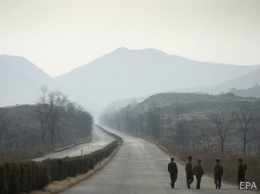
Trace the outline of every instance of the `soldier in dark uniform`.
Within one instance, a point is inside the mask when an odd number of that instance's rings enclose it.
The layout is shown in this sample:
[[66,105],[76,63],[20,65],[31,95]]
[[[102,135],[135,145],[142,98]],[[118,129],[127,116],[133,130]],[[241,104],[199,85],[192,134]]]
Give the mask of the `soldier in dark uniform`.
[[178,169],[176,163],[174,162],[174,158],[171,158],[171,161],[168,165],[168,172],[170,173],[171,183],[171,187],[174,188],[176,180],[177,180]]
[[216,164],[214,170],[214,177],[215,181],[214,182],[216,186],[216,189],[220,189],[221,187],[221,181],[223,174],[223,168],[221,164],[220,166],[220,160],[218,159],[216,159]]
[[201,161],[202,160],[198,159],[197,165],[194,166],[193,170],[193,174],[195,175],[197,180],[197,184],[196,189],[200,189],[201,178],[204,174],[204,171],[201,165]]
[[190,190],[190,186],[194,179],[193,177],[193,173],[192,160],[192,156],[189,156],[188,158],[188,162],[187,162],[185,167],[186,173],[186,175],[187,185]]
[[244,182],[245,180],[245,171],[247,170],[247,166],[244,164],[243,163],[241,158],[239,159],[238,160],[238,164],[239,162],[238,169],[238,180],[239,190],[240,188],[240,182]]

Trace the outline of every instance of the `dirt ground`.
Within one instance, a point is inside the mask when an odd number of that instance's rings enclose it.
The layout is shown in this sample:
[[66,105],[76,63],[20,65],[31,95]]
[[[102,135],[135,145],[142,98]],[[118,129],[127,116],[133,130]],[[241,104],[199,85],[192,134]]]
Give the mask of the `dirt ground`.
[[119,147],[118,148],[114,150],[112,154],[108,157],[104,159],[99,163],[95,165],[94,169],[88,171],[87,173],[78,175],[75,177],[70,177],[65,180],[59,181],[55,181],[51,183],[47,186],[42,189],[43,190],[37,191],[39,190],[30,192],[30,194],[55,194],[65,190],[70,187],[86,179],[91,176],[96,172],[99,170],[109,162],[116,153],[118,151]]

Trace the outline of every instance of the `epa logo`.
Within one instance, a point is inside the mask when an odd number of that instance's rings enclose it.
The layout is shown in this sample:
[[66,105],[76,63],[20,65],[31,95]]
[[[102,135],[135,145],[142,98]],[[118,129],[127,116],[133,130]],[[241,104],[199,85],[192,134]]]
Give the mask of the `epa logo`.
[[250,183],[252,182],[240,182],[240,189],[246,190],[251,189],[252,190],[253,189],[257,189],[256,183],[254,182]]

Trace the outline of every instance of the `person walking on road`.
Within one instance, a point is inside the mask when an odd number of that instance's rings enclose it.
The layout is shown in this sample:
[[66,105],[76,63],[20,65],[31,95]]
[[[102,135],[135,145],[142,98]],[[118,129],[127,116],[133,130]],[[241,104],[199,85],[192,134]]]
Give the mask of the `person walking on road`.
[[171,183],[171,187],[174,188],[176,180],[177,180],[178,169],[176,163],[174,162],[174,158],[171,158],[171,161],[168,165],[168,172],[170,173]]
[[193,169],[193,173],[196,177],[197,183],[196,189],[200,189],[201,178],[204,174],[204,171],[201,165],[201,160],[199,159],[198,158],[197,165],[195,165]]
[[192,156],[189,156],[188,158],[188,162],[186,164],[185,168],[186,174],[187,186],[190,190],[190,186],[194,180],[193,175],[193,171],[192,160]]
[[216,164],[214,170],[214,182],[216,186],[216,189],[220,189],[221,187],[221,181],[223,174],[223,168],[221,164],[220,166],[220,160],[218,159],[216,159]]
[[238,160],[238,164],[239,162],[238,169],[238,181],[239,189],[241,189],[240,183],[245,181],[245,171],[247,170],[247,166],[244,164],[243,163],[241,158],[239,159]]

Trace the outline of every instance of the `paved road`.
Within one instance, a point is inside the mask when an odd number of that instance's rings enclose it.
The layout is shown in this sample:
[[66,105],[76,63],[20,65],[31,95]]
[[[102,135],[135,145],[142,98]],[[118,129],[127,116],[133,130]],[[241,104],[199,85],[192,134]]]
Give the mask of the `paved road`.
[[210,194],[234,194],[247,193],[254,194],[257,192],[251,192],[238,190],[236,186],[223,184],[221,190],[216,190],[214,187],[213,179],[206,176],[202,178],[201,190],[194,189],[195,183],[192,184],[192,189],[187,189],[186,184],[184,167],[177,163],[179,171],[176,187],[174,190],[170,187],[170,178],[167,169],[167,165],[169,162],[169,156],[163,152],[155,145],[138,138],[132,137],[112,130],[110,131],[116,133],[124,139],[124,143],[117,153],[107,165],[91,177],[77,185],[61,193],[64,194],[141,194],[166,194],[170,193],[185,194],[197,193]]
[[86,143],[78,145],[72,148],[59,152],[47,155],[43,157],[35,159],[35,161],[40,161],[49,158],[51,159],[56,158],[61,158],[69,156],[70,157],[78,156],[82,154],[85,155],[97,150],[101,149],[110,143],[115,140],[115,139],[101,130],[95,126],[93,130],[93,135],[92,140],[90,143]]

